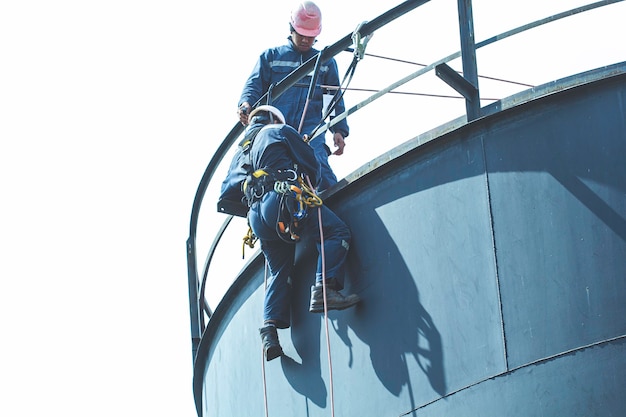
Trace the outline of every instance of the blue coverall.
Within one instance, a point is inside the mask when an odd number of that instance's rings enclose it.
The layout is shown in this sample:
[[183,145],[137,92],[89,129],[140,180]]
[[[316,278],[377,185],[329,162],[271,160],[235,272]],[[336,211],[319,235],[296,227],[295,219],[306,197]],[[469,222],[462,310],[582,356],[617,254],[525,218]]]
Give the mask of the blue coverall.
[[[252,72],[244,86],[238,105],[247,102],[253,105],[266,93],[272,84],[276,84],[309,59],[320,52],[312,47],[308,52],[303,53],[297,50],[290,38],[286,45],[268,49],[261,54]],[[324,89],[320,86],[339,86],[340,84],[336,60],[333,58],[320,66],[317,82],[311,99],[309,103],[301,131],[302,135],[311,133],[320,124],[324,107],[323,99]],[[298,130],[306,102],[312,75],[308,75],[270,103],[277,108],[284,114],[287,124]],[[321,179],[317,190],[322,191],[335,184],[337,179],[328,162],[328,148],[325,142],[325,136],[321,135],[310,142],[321,165]],[[349,128],[345,118],[330,129],[332,133],[339,132],[346,138],[349,134]],[[335,114],[339,114],[346,110],[342,98],[335,107]],[[334,94],[336,90],[328,90],[328,94]]]
[[[272,190],[263,195],[260,200],[253,202],[248,213],[248,221],[254,233],[261,240],[261,249],[267,261],[270,272],[264,300],[264,322],[274,322],[277,328],[286,328],[290,326],[291,297],[288,279],[292,273],[295,259],[295,243],[289,243],[280,238],[276,230],[279,214],[279,202],[282,195]],[[298,171],[308,175],[312,184],[316,184],[320,176],[319,164],[311,147],[305,142],[295,129],[288,125],[271,124],[262,128],[256,136],[250,151],[253,172],[259,169],[269,172],[291,169],[297,164]],[[324,250],[326,271],[325,276],[326,280],[335,279],[340,284],[343,279],[345,263],[349,247],[351,235],[348,226],[327,207],[322,204],[321,213],[323,226]],[[323,276],[318,216],[319,212],[317,207],[308,207],[306,218],[299,223],[298,234],[302,239],[309,237],[315,238],[318,251],[316,281],[321,283]]]

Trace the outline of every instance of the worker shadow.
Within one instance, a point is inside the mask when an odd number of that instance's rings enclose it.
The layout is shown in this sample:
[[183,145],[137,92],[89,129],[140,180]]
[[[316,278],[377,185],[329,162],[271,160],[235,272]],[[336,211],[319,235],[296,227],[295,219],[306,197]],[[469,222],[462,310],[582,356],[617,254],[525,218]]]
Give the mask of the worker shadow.
[[281,358],[281,363],[284,375],[294,390],[321,408],[325,408],[328,401],[328,392],[327,385],[322,376],[322,370],[321,323],[319,314],[313,314],[308,311],[309,293],[310,285],[314,284],[314,275],[309,274],[311,270],[315,272],[315,266],[311,259],[316,259],[317,253],[310,242],[304,242],[299,245],[297,267],[292,282],[291,339],[295,352],[291,353],[289,349],[285,349],[285,353]]
[[[480,173],[482,164],[464,162],[469,149],[448,148],[436,161],[443,166],[441,171],[434,170],[429,163],[411,165],[411,171],[396,173],[392,165],[389,172],[361,183],[350,184],[350,192],[332,195],[323,201],[350,227],[352,235],[343,293],[358,293],[362,301],[356,306],[347,310],[330,312],[333,372],[345,381],[353,381],[362,386],[374,387],[378,382],[395,397],[406,396],[413,411],[417,406],[447,395],[448,391],[442,336],[433,317],[451,320],[455,313],[447,314],[443,307],[434,305],[431,313],[422,301],[418,283],[428,283],[434,294],[441,294],[443,283],[435,276],[423,276],[440,270],[429,266],[438,260],[419,261],[420,256],[441,256],[442,263],[448,260],[445,250],[442,255],[422,250],[430,245],[426,233],[433,228],[426,218],[416,218],[414,209],[431,203],[422,192],[465,177],[472,178]],[[298,245],[296,265],[298,273],[293,281],[292,326],[291,334],[295,350],[302,360],[284,367],[287,378],[293,387],[319,404],[325,404],[328,370],[322,364],[327,356],[320,346],[325,346],[322,315],[309,313],[307,308],[317,259],[315,245],[306,242]],[[454,236],[458,224],[446,224],[445,233]],[[372,375],[363,369],[370,365],[377,380],[365,381]],[[424,161],[431,161],[426,154]]]
[[[335,371],[353,368],[355,359],[355,343],[351,338],[356,336],[368,346],[371,365],[378,379],[391,394],[398,396],[406,386],[412,407],[418,402],[413,397],[413,382],[420,379],[409,372],[416,367],[409,362],[414,360],[432,388],[440,396],[446,395],[446,384],[441,336],[431,316],[421,303],[417,286],[396,245],[376,213],[372,210],[372,216],[359,216],[360,225],[353,225],[353,241],[348,262],[344,293],[358,293],[362,300],[357,306],[347,310],[329,312],[329,330],[341,339],[343,346],[332,346],[332,360]],[[316,256],[315,250],[309,245],[303,245],[297,264],[299,271],[305,271],[307,277],[296,274],[292,288],[293,293],[291,339],[298,358],[283,356],[282,363],[284,375],[294,389],[320,407],[326,406],[328,394],[328,378],[325,330],[323,314],[312,314],[307,311]],[[376,242],[371,239],[360,239],[358,230],[363,227],[378,237]],[[385,260],[381,259],[380,248],[385,248]],[[358,352],[361,361],[364,352]],[[341,375],[349,380],[350,375]],[[358,349],[364,349],[360,343]]]
[[[412,375],[410,370],[415,368],[409,361],[414,360],[434,391],[440,396],[445,395],[447,388],[441,335],[431,316],[420,301],[420,294],[413,276],[414,272],[410,271],[394,240],[375,211],[359,216],[358,224],[352,224],[353,236],[348,278],[352,286],[352,291],[358,293],[363,301],[354,313],[338,320],[337,334],[350,346],[348,328],[369,347],[371,364],[379,380],[391,394],[399,396],[405,385],[413,406],[416,406],[412,383],[421,379],[416,375]],[[367,236],[376,236],[376,239],[360,238],[360,230],[367,230]]]
[[322,379],[321,370],[321,366],[318,353],[316,362],[314,354],[303,353],[300,344],[300,362],[289,356],[286,352],[281,358],[281,365],[285,376],[294,390],[321,408],[325,408],[327,404],[328,394],[325,381]]
[[[433,195],[428,192],[442,190],[444,185],[457,182],[459,178],[474,178],[482,172],[483,164],[473,162],[482,160],[481,147],[465,144],[460,147],[452,147],[409,156],[418,159],[390,165],[362,181],[342,184],[348,189],[323,200],[349,225],[352,236],[347,272],[348,291],[359,294],[362,301],[355,310],[340,316],[337,322],[337,333],[347,346],[355,345],[361,350],[353,356],[364,362],[369,349],[369,360],[379,382],[395,397],[407,396],[412,409],[446,395],[448,388],[442,336],[433,317],[447,321],[443,324],[448,330],[458,311],[448,312],[440,305],[432,304],[430,312],[422,301],[418,283],[428,284],[430,301],[445,292],[448,285],[436,275],[446,268],[433,267],[439,262],[448,262],[450,248],[437,252],[430,237],[434,227],[427,216],[439,216],[442,210],[459,203],[455,195]],[[445,235],[456,236],[458,228],[466,224],[464,216],[452,213],[437,231]],[[349,338],[352,334],[359,339],[359,344]]]
[[[295,272],[292,278],[291,341],[293,345],[293,351],[283,343],[285,352],[281,359],[282,368],[285,376],[292,388],[319,407],[323,408],[327,407],[329,392],[329,384],[327,364],[328,359],[325,332],[324,314],[309,313],[310,288],[314,283],[317,258],[317,252],[315,242],[309,241],[300,241],[296,253],[296,265]],[[339,316],[346,311],[329,311],[329,325],[335,332],[346,333],[338,325]],[[351,345],[349,339],[342,335],[342,339],[346,345]]]

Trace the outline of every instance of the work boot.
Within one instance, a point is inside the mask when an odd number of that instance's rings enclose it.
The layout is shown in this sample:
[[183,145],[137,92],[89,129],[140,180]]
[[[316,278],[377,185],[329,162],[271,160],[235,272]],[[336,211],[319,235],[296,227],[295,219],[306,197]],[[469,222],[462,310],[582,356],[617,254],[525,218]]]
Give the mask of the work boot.
[[[360,301],[360,297],[355,294],[345,296],[331,286],[326,286],[326,294],[327,310],[342,310],[350,307],[356,304]],[[318,283],[311,287],[311,298],[309,312],[316,313],[324,312],[324,296],[322,283]]]
[[281,346],[280,347],[277,331],[275,326],[267,325],[260,329],[259,329],[262,340],[264,354],[266,361],[270,361],[282,355],[283,353]]

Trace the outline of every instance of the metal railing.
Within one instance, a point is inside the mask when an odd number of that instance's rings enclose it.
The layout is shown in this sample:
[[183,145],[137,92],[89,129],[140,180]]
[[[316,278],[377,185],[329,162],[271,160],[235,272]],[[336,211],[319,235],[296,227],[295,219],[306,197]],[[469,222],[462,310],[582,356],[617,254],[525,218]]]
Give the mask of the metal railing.
[[[436,75],[464,97],[466,104],[466,117],[468,122],[481,117],[481,111],[476,58],[476,50],[527,30],[567,17],[624,0],[603,0],[563,12],[510,30],[477,43],[474,42],[472,7],[471,0],[458,0],[458,6],[461,50],[423,67],[374,94],[336,117],[316,132],[317,136],[341,120],[387,93],[420,76],[434,70]],[[206,326],[206,319],[210,319],[212,312],[206,301],[204,294],[208,277],[208,271],[216,249],[233,216],[227,215],[210,248],[202,270],[199,275],[196,248],[196,241],[200,209],[206,192],[218,167],[244,129],[242,123],[236,123],[217,149],[206,168],[196,192],[191,213],[189,236],[186,243],[187,255],[190,315],[192,344],[192,359],[195,360],[202,333]],[[358,28],[359,34],[364,37],[372,34],[380,28],[429,1],[430,0],[408,0]],[[317,56],[308,60],[273,87],[271,95],[275,98],[281,95],[313,70],[317,60]],[[349,34],[334,44],[321,50],[319,59],[323,64],[340,53],[351,48],[353,44],[353,35]],[[450,68],[447,63],[461,57],[463,68],[462,75]],[[266,93],[255,105],[267,99]]]

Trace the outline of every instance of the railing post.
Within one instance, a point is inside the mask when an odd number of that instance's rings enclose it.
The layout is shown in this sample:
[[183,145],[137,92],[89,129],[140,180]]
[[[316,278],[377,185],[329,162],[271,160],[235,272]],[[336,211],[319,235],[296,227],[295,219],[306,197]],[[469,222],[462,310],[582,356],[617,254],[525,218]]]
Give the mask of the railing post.
[[463,72],[463,76],[454,70],[444,62],[435,67],[436,75],[453,88],[465,98],[466,102],[466,113],[468,122],[480,117],[481,113],[480,97],[478,83],[478,75],[476,59],[476,47],[474,37],[472,10],[471,0],[458,0],[458,14],[460,31],[461,53]]
[[194,240],[190,237],[187,241],[188,284],[191,333],[192,349],[192,361],[195,362],[196,357],[201,338],[200,310],[198,292],[198,278],[196,262],[195,245]]
[[462,62],[463,70],[463,78],[474,87],[471,97],[466,97],[466,104],[467,118],[468,122],[480,117],[480,97],[478,83],[478,75],[476,57],[475,39],[473,23],[472,0],[458,0],[458,10],[460,33]]

